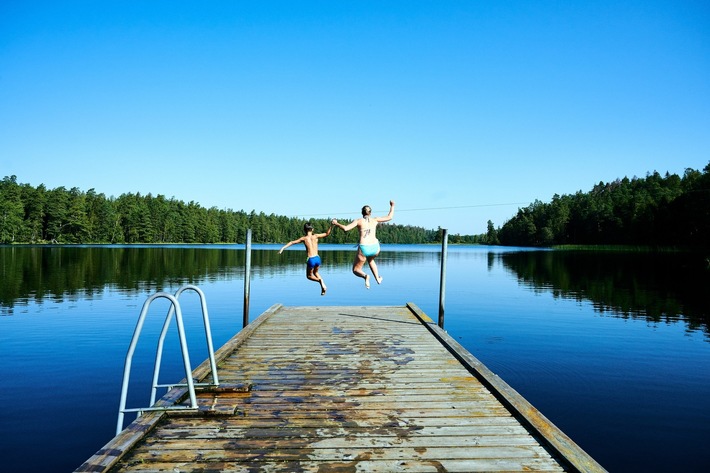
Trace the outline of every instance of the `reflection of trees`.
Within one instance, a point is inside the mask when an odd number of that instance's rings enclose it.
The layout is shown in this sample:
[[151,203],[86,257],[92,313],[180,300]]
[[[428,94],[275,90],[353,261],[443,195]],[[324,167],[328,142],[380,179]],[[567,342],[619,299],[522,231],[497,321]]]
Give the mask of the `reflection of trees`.
[[[107,285],[122,290],[151,292],[186,284],[199,284],[204,281],[243,279],[245,260],[245,251],[243,245],[213,247],[207,246],[157,246],[153,247],[119,246],[71,247],[73,246],[0,246],[0,272],[2,279],[0,286],[0,315],[11,314],[16,304],[33,300],[40,302],[47,298],[59,300],[81,296],[91,297],[100,294]],[[278,255],[278,245],[268,249],[252,249],[251,262],[252,276],[257,278],[278,276],[295,267],[305,268],[306,251],[290,250]],[[326,266],[351,268],[356,247],[343,245],[322,250],[321,254]],[[398,261],[437,258],[437,254],[410,252],[383,252],[378,263],[385,265]]]
[[621,317],[643,318],[653,322],[675,322],[681,320],[688,324],[688,329],[702,329],[710,334],[710,306],[704,294],[710,283],[710,273],[705,262],[696,255],[681,253],[575,251],[536,251],[530,252],[502,253],[500,257],[505,267],[515,274],[522,283],[540,291],[550,290],[557,297],[591,301],[597,311]]
[[211,277],[243,271],[244,261],[244,251],[159,247],[150,248],[140,247],[66,247],[41,246],[37,247],[0,247],[0,268],[3,272],[3,283],[0,287],[0,309],[9,313],[18,301],[33,299],[39,302],[46,298],[60,299],[78,295],[91,296],[101,292],[106,285],[129,290],[159,290],[175,284],[197,283]]

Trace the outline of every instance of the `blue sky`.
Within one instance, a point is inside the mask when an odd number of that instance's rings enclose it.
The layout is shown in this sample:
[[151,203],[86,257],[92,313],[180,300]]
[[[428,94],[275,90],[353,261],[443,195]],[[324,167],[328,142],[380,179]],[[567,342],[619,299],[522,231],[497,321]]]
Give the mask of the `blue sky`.
[[497,227],[534,200],[549,201],[553,195],[589,191],[595,183],[656,172],[682,174],[686,168],[703,169],[710,160],[710,4],[706,1],[246,1],[6,1],[0,2],[0,177],[16,175],[19,183],[90,190],[116,197],[123,193],[159,194],[210,207],[292,216],[355,218],[366,203],[378,214],[386,214],[390,198],[398,202],[394,223],[449,229],[450,234],[484,233],[489,218]]

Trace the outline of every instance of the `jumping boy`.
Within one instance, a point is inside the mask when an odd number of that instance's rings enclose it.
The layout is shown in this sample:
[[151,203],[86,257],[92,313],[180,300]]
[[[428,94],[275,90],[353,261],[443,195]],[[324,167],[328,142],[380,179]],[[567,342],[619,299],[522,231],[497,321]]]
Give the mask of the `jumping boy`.
[[303,243],[306,249],[308,258],[306,264],[306,278],[319,283],[321,287],[321,295],[325,295],[327,288],[319,274],[319,268],[321,264],[321,259],[318,253],[318,239],[327,237],[332,231],[332,224],[325,233],[313,234],[313,225],[309,222],[304,225],[304,236],[296,240],[290,242],[285,245],[279,250],[279,255],[285,249],[294,244]]

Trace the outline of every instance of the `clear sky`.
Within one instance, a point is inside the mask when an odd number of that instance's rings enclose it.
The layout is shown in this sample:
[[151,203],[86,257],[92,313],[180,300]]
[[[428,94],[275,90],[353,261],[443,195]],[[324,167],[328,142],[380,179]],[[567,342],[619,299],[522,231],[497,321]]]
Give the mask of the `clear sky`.
[[386,214],[390,198],[398,202],[394,223],[448,229],[450,234],[484,233],[489,218],[497,227],[536,199],[547,202],[555,195],[589,191],[597,182],[644,176],[650,172],[683,174],[686,168],[701,170],[710,162],[710,4],[707,0],[569,1],[331,1],[60,1],[4,0],[0,2],[0,177],[16,175],[19,183],[90,190],[116,197],[124,193],[158,194],[210,207],[305,217],[354,219],[363,205],[372,205],[374,215]]

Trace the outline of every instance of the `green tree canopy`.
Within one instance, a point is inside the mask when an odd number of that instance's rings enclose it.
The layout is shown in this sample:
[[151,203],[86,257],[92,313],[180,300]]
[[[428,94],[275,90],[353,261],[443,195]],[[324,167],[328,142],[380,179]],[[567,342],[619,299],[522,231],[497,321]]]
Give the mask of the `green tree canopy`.
[[650,173],[644,178],[620,179],[607,183],[599,182],[587,193],[578,192],[573,195],[555,195],[550,203],[536,201],[528,207],[519,209],[516,215],[506,222],[497,233],[502,245],[540,246],[562,244],[601,245],[694,246],[707,247],[710,243],[710,163],[701,172],[687,168],[683,177],[673,174],[662,176],[656,172]]

